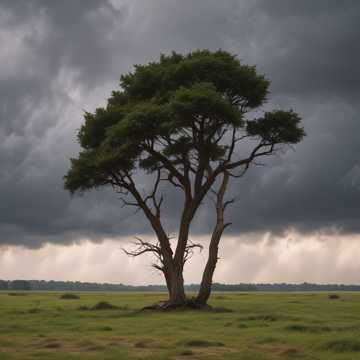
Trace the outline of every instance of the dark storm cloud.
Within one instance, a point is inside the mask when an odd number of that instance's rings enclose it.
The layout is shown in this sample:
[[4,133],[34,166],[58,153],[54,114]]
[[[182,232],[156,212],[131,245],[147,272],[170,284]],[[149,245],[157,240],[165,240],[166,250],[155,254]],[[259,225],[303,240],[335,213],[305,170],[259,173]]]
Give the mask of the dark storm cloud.
[[[360,70],[357,65],[360,57],[358,18],[360,11],[360,3],[355,1],[323,1],[315,2],[307,1],[297,2],[290,7],[290,2],[281,1],[269,2],[263,1],[264,25],[266,34],[263,38],[264,43],[268,42],[270,62],[264,52],[264,60],[269,63],[269,68],[264,64],[264,68],[275,74],[273,85],[274,90],[285,93],[306,94],[311,96],[316,92],[328,93],[349,97],[359,93]],[[273,47],[273,51],[269,48],[269,44]]]
[[234,210],[229,215],[234,224],[233,230],[263,230],[282,231],[289,227],[293,227],[304,232],[322,230],[333,227],[348,232],[360,232],[360,189],[359,185],[360,143],[358,139],[359,127],[359,108],[354,108],[343,100],[338,98],[333,98],[331,102],[323,101],[318,96],[316,102],[309,102],[303,104],[292,101],[293,106],[301,109],[308,135],[301,145],[283,155],[268,162],[269,166],[265,168],[254,168],[250,170],[247,177],[242,184],[233,184],[232,190],[235,195],[237,191],[240,199]]
[[[240,200],[227,214],[233,223],[232,231],[282,231],[289,227],[310,231],[331,227],[341,227],[344,231],[359,232],[360,168],[359,115],[360,54],[358,22],[360,7],[359,1],[304,1],[300,2],[278,1],[137,1],[0,1],[0,99],[0,243],[36,247],[47,241],[67,243],[85,237],[97,240],[107,237],[145,232],[149,229],[141,215],[134,216],[131,210],[121,209],[119,200],[109,191],[98,191],[71,199],[62,188],[62,177],[68,166],[68,158],[78,151],[75,134],[81,123],[82,109],[92,110],[103,103],[109,92],[117,86],[119,75],[130,70],[132,64],[155,59],[159,53],[174,50],[182,52],[199,48],[224,49],[237,54],[245,63],[254,64],[272,81],[272,93],[267,108],[292,107],[302,115],[308,136],[296,149],[271,160],[270,166],[251,169],[245,178],[232,183],[230,193],[238,195]],[[174,194],[165,212],[169,231],[176,231],[179,196]],[[194,232],[207,233],[211,211],[205,206],[197,217]],[[144,188],[149,180],[142,178]]]

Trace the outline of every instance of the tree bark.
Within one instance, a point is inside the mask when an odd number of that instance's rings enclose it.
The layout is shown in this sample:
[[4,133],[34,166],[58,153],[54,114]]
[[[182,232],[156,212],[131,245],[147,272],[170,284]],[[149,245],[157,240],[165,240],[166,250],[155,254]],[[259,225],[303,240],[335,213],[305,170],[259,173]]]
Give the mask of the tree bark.
[[196,301],[200,306],[205,306],[210,296],[213,276],[216,266],[218,259],[218,246],[222,235],[225,228],[228,224],[224,224],[224,209],[225,211],[224,197],[227,187],[229,179],[229,173],[224,171],[223,180],[216,196],[216,214],[217,218],[215,227],[214,227],[212,235],[209,246],[209,253],[207,262],[204,270],[202,279]]
[[174,261],[173,256],[168,237],[164,231],[159,220],[159,219],[153,217],[151,222],[154,230],[158,238],[163,258],[163,271],[169,293],[168,303],[175,305],[182,303],[184,303],[186,299],[184,287],[184,283],[182,273],[182,268],[180,272],[179,272]]
[[171,289],[169,293],[169,302],[168,300],[169,305],[174,306],[181,305],[185,303],[186,301],[186,297],[184,287],[184,282],[183,278],[182,273],[178,273],[174,268],[175,271],[171,274],[170,287]]
[[184,287],[184,282],[182,272],[182,270],[179,272],[173,259],[172,258],[164,259],[163,270],[164,275],[166,282],[169,294],[168,303],[175,306],[184,303],[186,299]]

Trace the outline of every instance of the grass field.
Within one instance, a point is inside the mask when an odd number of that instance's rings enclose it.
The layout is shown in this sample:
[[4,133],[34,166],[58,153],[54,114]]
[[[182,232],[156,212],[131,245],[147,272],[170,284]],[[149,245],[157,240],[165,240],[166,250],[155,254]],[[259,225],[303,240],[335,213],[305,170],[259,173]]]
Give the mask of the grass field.
[[[164,294],[78,293],[80,299],[68,300],[60,299],[60,293],[48,293],[10,294],[3,292],[0,296],[0,359],[65,359],[69,360],[82,359],[237,359],[249,360],[254,359],[360,359],[360,294],[350,293],[338,293],[339,299],[329,299],[328,293],[265,293],[247,293],[214,294],[210,303],[218,310],[210,312],[172,312],[168,313],[138,312],[140,308],[162,299]],[[117,308],[105,310],[91,309],[101,300],[113,304]]]

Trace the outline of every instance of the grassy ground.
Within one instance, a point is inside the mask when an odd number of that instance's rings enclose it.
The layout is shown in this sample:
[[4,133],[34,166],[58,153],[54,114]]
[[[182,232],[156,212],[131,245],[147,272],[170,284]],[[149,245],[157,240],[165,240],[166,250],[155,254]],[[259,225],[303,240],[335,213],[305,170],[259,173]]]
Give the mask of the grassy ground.
[[[216,307],[223,307],[232,311],[195,312],[147,313],[136,312],[142,307],[162,299],[164,295],[158,294],[78,293],[80,299],[62,300],[59,293],[31,293],[27,295],[0,293],[0,359],[41,359],[52,360],[99,359],[103,360],[118,359],[235,359],[239,360],[276,359],[324,359],[349,360],[360,359],[360,294],[350,293],[339,293],[340,299],[329,299],[328,293],[304,294],[275,293],[269,294],[213,294],[211,304]],[[110,310],[82,310],[78,308],[91,308],[100,301],[106,301],[118,307]]]

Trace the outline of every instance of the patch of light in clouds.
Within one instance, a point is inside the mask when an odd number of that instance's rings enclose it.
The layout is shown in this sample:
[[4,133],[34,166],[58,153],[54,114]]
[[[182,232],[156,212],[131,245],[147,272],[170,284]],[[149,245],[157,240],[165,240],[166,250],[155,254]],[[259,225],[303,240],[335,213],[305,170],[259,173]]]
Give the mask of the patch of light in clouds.
[[[220,258],[215,275],[214,281],[226,283],[250,282],[254,283],[293,282],[342,283],[359,283],[360,263],[356,260],[360,257],[359,236],[341,235],[336,233],[304,235],[294,232],[290,232],[284,236],[275,239],[268,234],[262,235],[251,234],[238,237],[227,236],[221,243]],[[101,243],[95,243],[85,240],[67,246],[47,244],[37,251],[20,247],[3,247],[0,251],[0,279],[34,279],[103,282],[133,284],[156,284],[163,283],[163,277],[150,267],[152,259],[149,255],[131,259],[123,253],[122,248],[131,246],[128,238],[121,241],[109,239]],[[207,242],[205,236],[196,239],[206,247],[203,252],[194,256],[186,266],[185,275],[185,283],[199,283],[207,255]],[[21,267],[15,266],[21,262]]]

